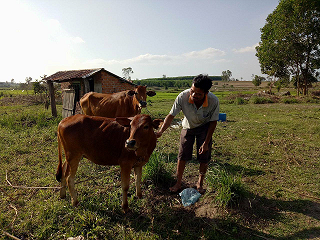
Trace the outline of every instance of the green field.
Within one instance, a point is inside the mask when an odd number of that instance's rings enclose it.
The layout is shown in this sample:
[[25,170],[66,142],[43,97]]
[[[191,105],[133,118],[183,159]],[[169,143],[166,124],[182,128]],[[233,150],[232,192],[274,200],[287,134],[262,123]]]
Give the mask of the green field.
[[0,99],[4,97],[13,97],[18,95],[22,95],[33,94],[33,90],[14,90],[4,89],[0,89]]
[[[51,117],[50,110],[45,110],[43,105],[13,105],[0,107],[0,216],[0,239],[11,239],[6,233],[22,239],[65,239],[82,235],[86,239],[320,239],[320,163],[319,159],[320,145],[320,104],[302,100],[289,104],[282,103],[254,104],[250,101],[240,104],[225,98],[231,93],[221,91],[216,93],[221,101],[220,110],[227,114],[227,122],[219,122],[214,136],[213,159],[210,166],[205,187],[207,191],[196,204],[185,208],[178,195],[169,193],[168,189],[173,182],[172,177],[175,171],[180,129],[170,127],[158,141],[154,154],[144,172],[143,199],[135,199],[134,180],[132,175],[129,201],[130,213],[124,214],[121,209],[121,199],[120,172],[118,167],[103,167],[94,165],[84,158],[81,162],[76,178],[80,207],[72,207],[69,191],[65,200],[59,199],[58,184],[55,179],[55,173],[58,162],[56,131],[61,115],[62,106],[58,105],[59,118],[55,119]],[[164,118],[171,108],[173,102],[179,91],[167,92],[159,91],[156,96],[149,98],[148,111],[144,109],[143,113],[151,114],[154,118]],[[240,179],[241,193],[233,185],[230,189],[233,201],[225,205],[220,204],[222,184],[212,181],[218,172],[230,180]],[[192,161],[187,164],[183,182],[183,187],[193,187],[197,181],[198,167],[197,161]],[[151,165],[161,166],[150,176]],[[179,120],[184,116],[180,113],[175,120]]]

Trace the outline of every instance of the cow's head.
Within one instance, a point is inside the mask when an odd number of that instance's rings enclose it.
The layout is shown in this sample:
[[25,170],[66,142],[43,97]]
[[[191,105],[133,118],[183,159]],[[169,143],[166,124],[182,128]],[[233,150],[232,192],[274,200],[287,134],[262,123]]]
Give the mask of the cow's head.
[[142,108],[146,107],[147,105],[147,104],[146,100],[147,96],[151,96],[150,97],[155,95],[157,94],[153,91],[146,91],[147,86],[138,86],[134,89],[136,90],[131,90],[126,93],[130,96],[135,96],[136,99],[139,103],[139,107]]
[[134,117],[130,117],[128,118],[124,117],[120,117],[116,118],[116,121],[123,126],[130,127],[130,137],[126,141],[125,146],[127,149],[136,151],[136,156],[145,156],[147,152],[150,142],[155,144],[156,140],[156,136],[153,129],[157,129],[162,121],[161,119],[152,120],[149,115],[141,114]]

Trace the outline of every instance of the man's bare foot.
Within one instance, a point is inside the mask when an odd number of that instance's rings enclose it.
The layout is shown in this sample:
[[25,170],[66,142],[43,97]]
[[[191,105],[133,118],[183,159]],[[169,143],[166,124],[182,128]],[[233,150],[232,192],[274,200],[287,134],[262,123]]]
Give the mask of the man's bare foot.
[[197,183],[196,186],[198,192],[203,195],[206,191],[207,190],[203,189],[202,185],[201,187],[200,184]]
[[176,183],[174,186],[169,188],[169,189],[171,193],[175,193],[179,191],[181,188],[181,184]]

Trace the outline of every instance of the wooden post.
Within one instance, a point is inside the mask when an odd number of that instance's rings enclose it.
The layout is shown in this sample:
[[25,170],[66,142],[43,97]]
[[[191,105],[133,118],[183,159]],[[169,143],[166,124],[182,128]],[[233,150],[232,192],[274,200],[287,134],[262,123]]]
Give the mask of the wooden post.
[[49,88],[49,92],[51,107],[52,115],[53,117],[57,117],[57,114],[56,105],[54,91],[53,82],[49,80],[47,80],[47,83]]

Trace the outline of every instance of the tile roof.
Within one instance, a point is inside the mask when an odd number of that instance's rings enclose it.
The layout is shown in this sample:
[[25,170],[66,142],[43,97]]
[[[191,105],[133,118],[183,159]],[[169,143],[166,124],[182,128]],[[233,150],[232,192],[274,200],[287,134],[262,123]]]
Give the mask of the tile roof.
[[108,71],[107,71],[103,68],[94,68],[96,69],[91,69],[75,70],[59,71],[45,78],[44,80],[47,80],[57,82],[64,82],[81,78],[83,78],[83,79],[91,76],[101,71],[105,71],[109,74],[113,76],[118,78],[119,80],[133,84],[125,79],[118,76]]

